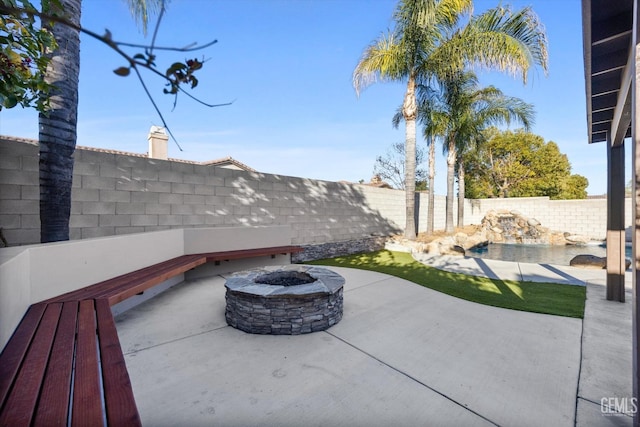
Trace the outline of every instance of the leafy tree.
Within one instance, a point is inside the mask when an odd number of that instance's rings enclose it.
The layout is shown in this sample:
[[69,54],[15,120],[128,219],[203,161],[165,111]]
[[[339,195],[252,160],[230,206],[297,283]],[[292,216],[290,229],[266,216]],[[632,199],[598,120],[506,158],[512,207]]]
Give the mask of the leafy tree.
[[564,200],[575,199],[584,199],[587,197],[587,193],[586,189],[589,184],[588,179],[582,175],[572,174],[564,179],[564,185],[563,190],[559,198]]
[[[378,175],[382,179],[390,182],[394,188],[401,189],[405,189],[405,143],[398,142],[393,144],[384,156],[378,156],[374,165],[374,175]],[[426,177],[427,171],[419,167],[424,161],[424,151],[418,147],[416,149],[416,165],[418,166],[416,170],[416,191],[422,191],[427,189]]]
[[547,53],[546,48],[546,36],[535,15],[529,7],[513,13],[508,8],[498,7],[470,20],[466,25],[461,25],[462,17],[472,11],[472,0],[400,0],[394,14],[394,28],[381,36],[366,48],[353,73],[353,83],[357,93],[377,80],[406,82],[407,86],[402,107],[403,118],[405,122],[406,168],[405,186],[406,196],[406,219],[405,238],[415,239],[415,171],[416,123],[418,108],[416,97],[416,86],[421,83],[428,85],[429,80],[453,75],[470,66],[476,65],[517,74],[521,72],[524,82],[531,66],[539,64],[546,70]]
[[588,181],[584,176],[571,174],[571,166],[567,156],[561,153],[554,141],[545,143],[542,137],[521,130],[500,132],[493,128],[486,142],[465,154],[466,198],[471,198],[548,196],[552,199],[575,199],[586,198]]
[[44,75],[49,61],[45,53],[58,47],[51,32],[39,26],[35,16],[22,12],[15,16],[5,15],[0,15],[0,108],[12,108],[18,105],[25,107],[35,106],[42,111],[47,107],[47,99],[40,95],[51,89],[44,79]]
[[[76,144],[80,32],[99,40],[118,53],[126,60],[127,65],[113,70],[117,75],[126,76],[133,70],[136,75],[164,125],[176,144],[176,140],[153,99],[140,73],[140,69],[146,69],[164,79],[168,88],[163,92],[177,96],[178,92],[185,93],[181,85],[195,87],[198,82],[193,73],[202,68],[202,62],[196,59],[173,63],[166,72],[159,71],[155,66],[156,50],[190,51],[210,46],[213,42],[194,48],[181,49],[155,47],[155,37],[149,46],[115,42],[108,30],[101,36],[80,26],[81,0],[42,0],[40,11],[27,0],[0,0],[0,30],[4,30],[7,35],[0,31],[0,60],[12,66],[10,73],[2,73],[3,83],[8,82],[3,88],[18,95],[13,99],[0,89],[0,105],[9,108],[18,105],[35,107],[39,111],[40,183],[40,204],[41,242],[68,240],[73,168],[73,154]],[[164,0],[128,0],[133,15],[140,19],[145,32],[150,11],[159,10],[157,30],[164,11]],[[123,50],[123,46],[145,49],[140,53],[130,56]],[[226,104],[207,104],[195,99],[203,104],[212,107]],[[36,17],[41,19],[41,27],[37,28]],[[24,65],[37,64],[32,69]]]

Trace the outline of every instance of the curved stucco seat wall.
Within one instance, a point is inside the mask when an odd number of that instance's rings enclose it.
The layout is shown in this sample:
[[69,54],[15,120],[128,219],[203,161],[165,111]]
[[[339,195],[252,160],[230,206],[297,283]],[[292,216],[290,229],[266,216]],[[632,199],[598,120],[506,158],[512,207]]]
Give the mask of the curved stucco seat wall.
[[[224,227],[181,229],[106,237],[0,249],[0,350],[4,347],[29,306],[40,301],[186,254],[249,249],[266,247],[291,245],[290,226],[247,227]],[[183,281],[183,275],[171,279],[171,285]],[[246,260],[238,268],[245,268]]]

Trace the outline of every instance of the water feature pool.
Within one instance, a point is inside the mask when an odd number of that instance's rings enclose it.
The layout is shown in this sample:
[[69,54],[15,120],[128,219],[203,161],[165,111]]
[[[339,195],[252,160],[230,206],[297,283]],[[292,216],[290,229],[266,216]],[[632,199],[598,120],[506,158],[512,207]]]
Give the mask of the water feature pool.
[[[471,257],[489,259],[518,262],[564,265],[569,265],[571,259],[577,255],[586,254],[602,257],[606,257],[606,247],[602,245],[544,245],[504,244],[494,243],[482,248],[472,249],[467,251],[466,255]],[[631,258],[631,247],[626,247],[626,258]]]

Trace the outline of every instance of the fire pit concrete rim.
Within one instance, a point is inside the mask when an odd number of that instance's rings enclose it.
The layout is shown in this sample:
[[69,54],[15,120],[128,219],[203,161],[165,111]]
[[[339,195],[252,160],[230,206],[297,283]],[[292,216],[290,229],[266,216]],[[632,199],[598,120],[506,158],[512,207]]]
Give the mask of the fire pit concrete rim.
[[[345,282],[344,278],[338,274],[326,268],[311,266],[281,266],[276,268],[262,268],[244,271],[233,275],[227,278],[225,286],[229,291],[234,292],[263,297],[277,297],[289,295],[293,296],[298,295],[323,294],[329,295],[341,290]],[[315,282],[299,285],[291,286],[285,286],[256,283],[255,279],[265,274],[274,272],[275,271],[286,271],[305,272],[317,280]]]

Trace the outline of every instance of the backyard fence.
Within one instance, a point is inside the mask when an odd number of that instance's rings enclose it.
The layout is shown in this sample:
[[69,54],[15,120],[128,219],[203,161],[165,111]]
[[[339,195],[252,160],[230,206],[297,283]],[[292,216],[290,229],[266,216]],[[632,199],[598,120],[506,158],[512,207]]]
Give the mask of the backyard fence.
[[[75,153],[70,230],[70,239],[79,239],[178,228],[223,226],[290,225],[292,229],[292,244],[312,245],[346,241],[401,232],[404,227],[404,191],[357,184],[316,180],[225,168],[204,163],[156,159],[141,155],[78,146]],[[40,234],[39,201],[38,148],[36,141],[0,136],[0,227],[7,242],[10,246],[38,243]],[[606,236],[606,199],[559,201],[537,198],[465,200],[465,224],[478,224],[488,210],[516,210],[528,217],[533,217],[550,229],[602,239]],[[426,229],[428,193],[417,193],[417,215],[419,232]],[[435,229],[443,229],[445,224],[445,197],[435,195]],[[626,208],[627,227],[631,225],[631,204],[628,198]]]

